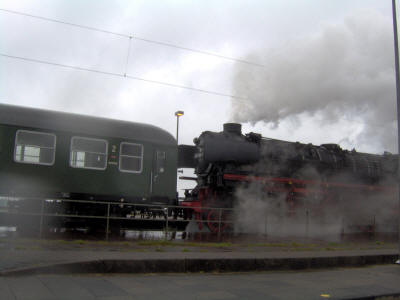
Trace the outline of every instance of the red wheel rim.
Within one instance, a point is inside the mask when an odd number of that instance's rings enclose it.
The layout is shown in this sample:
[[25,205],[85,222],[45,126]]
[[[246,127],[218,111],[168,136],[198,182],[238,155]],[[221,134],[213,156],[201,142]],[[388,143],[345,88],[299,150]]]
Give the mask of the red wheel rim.
[[[217,233],[219,228],[219,211],[215,210],[211,210],[208,212],[207,219],[207,225],[211,232],[213,233]],[[222,212],[221,217],[220,232],[223,232],[227,225],[227,223],[223,221],[227,220],[226,219],[226,215],[223,213]]]

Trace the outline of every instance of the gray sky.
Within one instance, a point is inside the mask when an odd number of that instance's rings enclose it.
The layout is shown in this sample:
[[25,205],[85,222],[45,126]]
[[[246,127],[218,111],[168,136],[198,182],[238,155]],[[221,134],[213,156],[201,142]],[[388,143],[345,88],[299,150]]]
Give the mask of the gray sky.
[[224,122],[235,120],[243,122],[245,132],[252,131],[259,132],[268,137],[318,144],[330,142],[367,152],[396,151],[393,53],[390,0],[344,0],[176,1],[34,0],[1,0],[0,8],[7,9],[197,49],[256,62],[267,66],[261,68],[214,57],[134,40],[131,45],[129,65],[125,63],[130,39],[16,15],[0,11],[0,49],[1,53],[119,73],[127,73],[133,76],[241,96],[250,99],[240,104],[233,99],[139,81],[39,64],[0,57],[0,102],[149,123],[162,127],[175,135],[176,120],[173,113],[178,109],[186,111],[181,119],[180,141],[188,144],[204,130],[221,130]]

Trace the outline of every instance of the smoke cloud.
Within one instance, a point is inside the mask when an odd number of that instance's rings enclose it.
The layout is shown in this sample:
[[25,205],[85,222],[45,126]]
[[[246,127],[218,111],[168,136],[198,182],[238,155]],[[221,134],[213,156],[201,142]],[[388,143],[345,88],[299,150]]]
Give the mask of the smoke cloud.
[[397,232],[397,220],[395,212],[399,207],[394,193],[370,193],[352,194],[343,190],[341,194],[331,191],[327,194],[323,191],[314,190],[314,194],[304,197],[298,195],[294,198],[292,206],[287,200],[287,196],[285,192],[269,195],[263,191],[263,185],[250,184],[238,188],[235,193],[236,201],[235,208],[238,213],[234,218],[235,224],[234,232],[239,233],[263,234],[275,238],[314,238],[326,240],[340,240],[342,234],[369,233],[365,230],[371,229],[378,234],[392,234]]
[[322,24],[316,34],[289,41],[284,47],[275,50],[269,49],[260,50],[249,54],[245,59],[260,62],[268,67],[264,69],[252,68],[236,63],[233,84],[234,93],[249,100],[232,99],[231,119],[236,122],[249,122],[253,124],[263,122],[275,128],[284,120],[298,120],[305,115],[311,117],[318,115],[321,125],[336,124],[345,119],[363,123],[363,128],[354,141],[357,146],[374,142],[376,149],[396,151],[396,137],[395,80],[392,26],[391,19],[375,11],[360,11],[355,15],[347,18],[340,24]]

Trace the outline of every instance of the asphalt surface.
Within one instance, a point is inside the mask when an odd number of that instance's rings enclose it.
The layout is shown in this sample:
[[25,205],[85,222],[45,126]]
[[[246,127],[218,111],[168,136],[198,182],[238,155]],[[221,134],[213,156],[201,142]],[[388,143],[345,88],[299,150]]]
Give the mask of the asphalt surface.
[[392,244],[374,241],[360,244],[338,243],[262,243],[254,244],[179,242],[170,241],[114,242],[75,240],[76,241],[23,239],[4,239],[0,241],[0,299],[263,299],[400,299],[400,265],[393,264],[398,257],[398,249]]
[[103,275],[98,274],[84,275],[41,275],[17,277],[0,277],[0,296],[1,300],[16,299],[149,299],[155,300],[176,299],[209,299],[312,299],[400,299],[400,265],[386,265],[369,267],[297,272],[292,271],[224,274],[191,274]]

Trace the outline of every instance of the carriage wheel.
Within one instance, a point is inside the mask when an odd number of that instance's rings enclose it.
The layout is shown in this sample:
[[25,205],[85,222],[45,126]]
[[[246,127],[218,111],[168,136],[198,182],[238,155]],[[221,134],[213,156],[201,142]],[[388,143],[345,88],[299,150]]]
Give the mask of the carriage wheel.
[[203,223],[200,221],[202,221],[201,217],[201,213],[196,212],[194,213],[195,219],[197,222],[198,227],[200,231],[201,231],[203,227]]
[[206,223],[209,229],[212,233],[218,233],[218,231],[223,232],[226,228],[228,224],[227,222],[226,224],[227,214],[223,212],[221,214],[221,222],[219,225],[220,212],[217,210],[210,210],[207,215],[207,223]]

